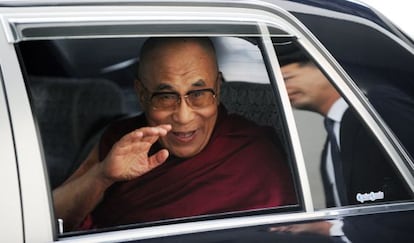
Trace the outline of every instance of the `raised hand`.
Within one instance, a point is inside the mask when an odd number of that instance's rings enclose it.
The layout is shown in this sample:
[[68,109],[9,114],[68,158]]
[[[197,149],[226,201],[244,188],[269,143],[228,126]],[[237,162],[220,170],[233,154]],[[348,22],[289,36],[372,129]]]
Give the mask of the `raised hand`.
[[169,154],[166,149],[162,149],[148,158],[148,153],[152,145],[157,141],[159,137],[164,136],[171,130],[171,125],[160,125],[156,127],[143,127],[127,134],[121,138],[118,142],[113,145],[112,149],[101,164],[102,168],[102,173],[105,178],[114,182],[119,181],[130,180],[140,176],[151,170],[166,161]]

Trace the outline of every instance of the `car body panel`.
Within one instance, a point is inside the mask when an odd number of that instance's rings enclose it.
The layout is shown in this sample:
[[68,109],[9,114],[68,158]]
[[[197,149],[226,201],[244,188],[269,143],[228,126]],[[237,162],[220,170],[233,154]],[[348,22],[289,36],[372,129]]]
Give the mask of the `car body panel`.
[[3,239],[10,242],[23,242],[23,232],[21,204],[21,200],[19,188],[18,174],[12,133],[7,103],[4,95],[3,84],[1,80],[0,91],[0,139],[3,143],[0,147],[0,153],[2,156],[2,177],[6,183],[1,183],[1,189],[3,196],[2,204],[0,210],[0,214],[4,216],[0,223],[0,226],[3,232],[15,232],[2,235]]
[[[19,184],[20,188],[22,213],[24,220],[24,233],[26,238],[43,241],[52,239],[51,212],[49,202],[50,202],[47,177],[43,165],[43,160],[40,151],[40,145],[37,138],[37,133],[34,122],[27,122],[33,120],[32,113],[27,95],[25,86],[21,72],[18,67],[19,66],[16,53],[14,49],[13,45],[5,45],[2,41],[2,56],[7,62],[1,63],[4,69],[3,73],[5,92],[8,100],[10,119],[13,130],[13,140],[17,157],[18,164]],[[41,220],[42,224],[37,223]]]

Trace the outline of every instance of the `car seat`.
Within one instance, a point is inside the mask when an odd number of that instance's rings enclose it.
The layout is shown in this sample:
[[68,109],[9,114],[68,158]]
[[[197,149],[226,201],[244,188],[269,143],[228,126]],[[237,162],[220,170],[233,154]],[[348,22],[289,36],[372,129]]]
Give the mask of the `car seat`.
[[233,113],[238,114],[260,125],[270,126],[274,128],[276,132],[280,135],[282,131],[280,118],[277,110],[276,101],[270,84],[257,83],[239,82],[232,81],[230,82],[225,82],[221,85],[220,100],[227,109],[229,113]]
[[41,139],[51,187],[54,188],[62,183],[77,167],[87,155],[92,147],[98,140],[100,134],[108,122],[124,114],[122,94],[118,86],[110,81],[102,79],[79,79],[47,77],[30,77],[28,85],[31,96],[32,110],[38,126],[39,134]]

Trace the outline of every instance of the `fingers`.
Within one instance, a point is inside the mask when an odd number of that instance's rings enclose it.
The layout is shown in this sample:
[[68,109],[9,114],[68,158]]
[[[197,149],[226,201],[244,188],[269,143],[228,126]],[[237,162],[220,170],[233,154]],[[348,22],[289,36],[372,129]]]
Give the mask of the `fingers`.
[[268,230],[270,232],[289,232],[289,226],[271,226],[273,227],[269,227]]
[[161,125],[154,127],[144,127],[133,131],[129,133],[124,136],[112,147],[111,152],[112,155],[117,157],[122,156],[128,156],[126,155],[132,156],[139,155],[147,158],[147,154],[153,144],[157,141],[160,136],[165,136],[171,129],[171,125]]
[[157,141],[157,139],[161,136],[165,136],[171,129],[171,125],[165,124],[164,125],[160,125],[155,127],[145,127],[135,130],[134,131],[129,133],[120,139],[119,144],[120,147],[131,145],[129,144],[137,142],[142,142],[149,143],[149,147],[150,146]]
[[161,150],[148,158],[148,153],[151,147],[159,137],[164,136],[171,130],[171,125],[160,125],[155,127],[144,127],[131,132],[122,137],[119,141],[115,143],[111,150],[105,159],[105,175],[115,181],[132,179],[144,174],[166,161],[169,154],[166,149]]
[[282,226],[271,227],[267,230],[270,232],[283,232],[288,233],[286,232],[293,233],[299,233],[301,228],[300,229],[300,225],[298,228],[298,225],[286,225]]
[[161,125],[154,127],[144,127],[133,131],[139,134],[142,134],[142,137],[145,138],[155,137],[164,136],[171,130],[171,125],[167,124],[163,125]]
[[154,168],[159,165],[165,162],[167,159],[169,155],[169,154],[168,150],[164,149],[162,149],[150,157],[148,158],[149,164],[151,168]]
[[300,224],[295,224],[280,226],[274,226],[267,229],[271,232],[289,232],[295,234],[306,232],[316,233],[324,235],[329,235],[330,229],[332,225],[333,224],[327,221],[318,221],[316,222]]
[[158,139],[159,137],[164,136],[171,130],[171,125],[159,125],[161,126],[153,127],[146,127],[139,129],[143,134],[143,136],[142,141],[147,142],[151,144],[155,143]]

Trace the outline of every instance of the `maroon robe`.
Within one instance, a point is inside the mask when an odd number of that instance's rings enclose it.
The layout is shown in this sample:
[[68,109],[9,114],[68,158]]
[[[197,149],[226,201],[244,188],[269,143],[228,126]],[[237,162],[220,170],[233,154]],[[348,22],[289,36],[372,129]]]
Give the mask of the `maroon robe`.
[[[126,224],[161,220],[209,214],[275,207],[283,205],[295,204],[297,201],[290,171],[280,145],[275,142],[275,134],[271,128],[260,127],[242,117],[234,115],[227,115],[224,107],[220,107],[218,119],[211,138],[207,146],[197,155],[188,159],[182,159],[172,156],[162,165],[134,180],[116,183],[107,190],[102,201],[91,214],[94,227],[105,227]],[[135,129],[147,125],[143,115],[118,122],[111,126],[101,139],[100,154],[101,160],[105,157],[113,144],[125,134]],[[159,150],[160,146],[157,142],[151,150],[150,154]]]

